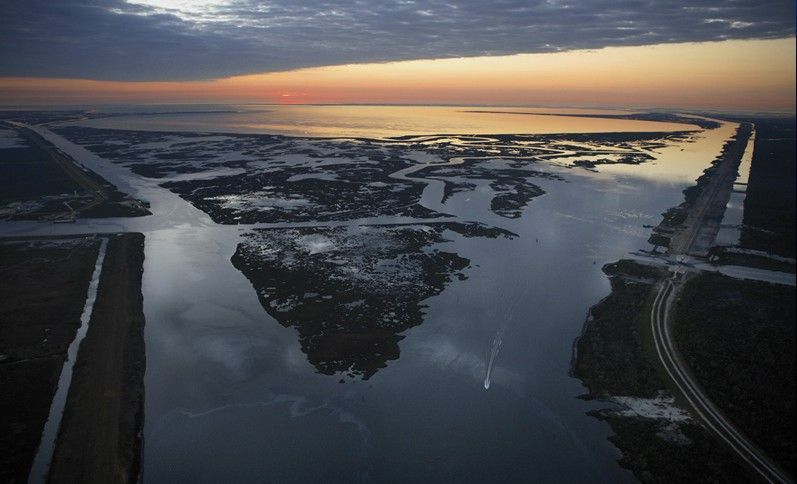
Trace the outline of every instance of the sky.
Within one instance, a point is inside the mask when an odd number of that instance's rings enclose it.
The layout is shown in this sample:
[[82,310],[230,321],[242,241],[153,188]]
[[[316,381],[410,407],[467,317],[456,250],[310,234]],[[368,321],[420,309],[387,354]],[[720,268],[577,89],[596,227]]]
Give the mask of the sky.
[[500,1],[390,0],[381,2],[350,0],[293,1],[213,0],[4,0],[0,5],[0,104],[162,103],[177,102],[350,103],[391,103],[638,106],[795,111],[795,14],[793,1],[555,0]]

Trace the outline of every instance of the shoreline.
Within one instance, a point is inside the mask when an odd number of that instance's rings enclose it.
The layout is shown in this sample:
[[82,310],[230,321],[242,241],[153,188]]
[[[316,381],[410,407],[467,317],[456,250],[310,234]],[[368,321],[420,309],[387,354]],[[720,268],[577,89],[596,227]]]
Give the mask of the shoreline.
[[[729,441],[725,434],[733,431],[736,422],[727,423],[723,415],[707,417],[701,408],[715,405],[710,401],[698,400],[686,389],[662,356],[659,325],[668,321],[669,292],[680,275],[686,272],[686,281],[720,276],[711,275],[692,277],[690,273],[701,269],[694,262],[712,253],[740,161],[752,129],[751,123],[742,123],[718,156],[692,186],[683,191],[685,201],[663,213],[663,221],[651,231],[650,243],[664,248],[664,254],[655,250],[644,260],[623,259],[603,267],[612,285],[612,292],[590,309],[581,334],[574,342],[571,375],[581,380],[589,392],[582,398],[595,399],[621,406],[619,410],[610,407],[589,413],[597,418],[608,421],[615,434],[609,439],[623,453],[619,464],[628,468],[643,482],[667,482],[688,479],[733,481],[768,477],[769,470],[747,465],[750,446],[726,446]],[[641,403],[640,399],[654,399],[672,415],[677,411],[686,416],[681,421],[667,419],[653,413],[635,413],[634,406]],[[716,335],[694,344],[708,354],[719,344],[744,346],[739,342],[721,342],[723,338]],[[716,372],[716,355],[703,361],[695,356],[683,372],[694,373],[692,366],[698,362]],[[685,310],[678,294],[679,317],[686,311],[694,312],[711,303],[712,298]],[[722,381],[698,381],[699,386],[711,385],[721,387]],[[747,363],[729,358],[740,369]],[[740,286],[762,284],[736,280]],[[715,404],[721,408],[729,403],[721,398]],[[717,431],[715,420],[726,426]],[[734,299],[733,294],[724,294],[725,298]],[[667,299],[663,311],[660,304]]]
[[3,304],[0,308],[0,395],[13,395],[13,398],[0,398],[0,447],[2,458],[0,468],[0,480],[4,482],[26,482],[42,436],[70,344],[76,337],[100,246],[99,240],[89,237],[74,236],[69,238],[31,237],[10,239],[0,238],[0,273],[4,282],[0,287],[0,294]]
[[[3,394],[16,396],[0,402],[2,411],[0,448],[5,451],[0,479],[9,482],[137,482],[141,469],[145,363],[143,298],[141,285],[144,256],[144,235],[139,233],[104,233],[0,238],[1,270],[8,283],[2,291],[4,301],[16,301],[15,305],[5,305],[0,324],[0,388]],[[93,306],[85,306],[91,297],[90,281],[97,270],[99,274]],[[62,414],[60,407],[53,407],[56,397],[65,400]],[[46,462],[34,465],[34,457],[41,453]],[[104,257],[99,259],[101,243],[107,244]],[[43,433],[49,424],[53,435],[47,439]],[[53,446],[54,450],[38,449],[44,445]],[[71,368],[71,377],[62,374]]]

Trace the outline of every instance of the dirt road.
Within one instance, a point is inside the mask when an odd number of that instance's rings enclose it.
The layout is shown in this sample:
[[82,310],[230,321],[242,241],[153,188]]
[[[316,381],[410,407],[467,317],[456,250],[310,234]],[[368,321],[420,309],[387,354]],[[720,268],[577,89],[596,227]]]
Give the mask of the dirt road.
[[87,335],[80,347],[50,469],[48,481],[53,483],[70,482],[97,483],[136,482],[140,470],[141,428],[143,421],[145,355],[143,334],[144,320],[141,290],[144,238],[142,234],[124,234],[110,237],[104,265],[100,278],[98,295],[90,321]]

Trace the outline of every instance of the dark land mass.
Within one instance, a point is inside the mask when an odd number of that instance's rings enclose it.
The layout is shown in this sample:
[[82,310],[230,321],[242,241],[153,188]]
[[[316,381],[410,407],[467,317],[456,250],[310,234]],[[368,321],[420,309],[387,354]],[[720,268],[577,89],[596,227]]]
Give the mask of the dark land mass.
[[[0,178],[2,185],[0,192],[0,206],[15,202],[19,202],[38,199],[42,197],[51,195],[72,194],[76,191],[82,191],[78,185],[55,164],[50,161],[48,155],[39,146],[24,138],[18,137],[17,146],[0,149]],[[0,127],[0,131],[16,134],[16,130]],[[59,201],[57,209],[63,210],[63,205]]]
[[[159,178],[224,169],[214,178],[167,181],[162,184],[210,215],[217,223],[236,224],[347,220],[367,216],[391,215],[430,218],[445,217],[418,204],[424,185],[422,181],[397,180],[389,175],[420,162],[407,156],[409,152],[422,152],[439,158],[440,164],[432,163],[416,173],[418,178],[431,177],[446,181],[444,200],[456,193],[474,190],[479,186],[473,180],[486,181],[495,193],[490,207],[497,215],[516,219],[530,200],[544,192],[529,179],[559,177],[533,168],[538,159],[610,154],[612,159],[577,161],[575,165],[590,169],[605,163],[643,163],[652,157],[638,149],[661,147],[690,133],[602,133],[598,134],[461,136],[455,135],[413,136],[379,139],[310,139],[271,135],[233,134],[210,134],[108,130],[73,126],[56,128],[57,132],[97,154],[146,177]],[[463,165],[445,165],[454,158],[465,158]],[[501,160],[508,168],[499,168],[488,160]],[[595,147],[573,146],[573,142],[594,143]]]
[[400,168],[386,163],[377,169],[351,167],[347,169],[335,170],[336,180],[310,178],[288,181],[291,177],[309,174],[309,169],[297,168],[184,182],[168,182],[161,185],[175,192],[201,210],[209,214],[215,222],[224,224],[294,222],[311,221],[316,222],[346,220],[354,218],[388,215],[427,218],[445,217],[449,215],[437,213],[417,204],[426,184],[419,182],[412,182],[390,179],[388,175]]
[[444,192],[442,200],[442,203],[444,203],[457,193],[463,193],[470,192],[476,189],[478,186],[477,184],[469,182],[459,181],[445,180]]
[[[421,182],[402,181],[390,178],[390,174],[414,163],[399,156],[397,150],[385,152],[382,147],[353,141],[336,143],[266,135],[186,135],[182,133],[157,133],[104,130],[69,127],[57,131],[96,153],[113,161],[123,163],[138,173],[158,178],[177,173],[195,173],[221,167],[228,168],[249,167],[245,172],[210,179],[166,182],[162,186],[176,193],[210,215],[214,222],[228,224],[343,220],[367,216],[390,215],[431,218],[444,216],[416,204],[425,185]],[[146,148],[146,144],[163,143],[178,135],[181,140],[161,149]],[[110,138],[122,138],[127,145],[124,149],[117,144],[102,144]],[[250,167],[252,163],[267,164],[267,169]],[[302,161],[292,160],[298,154]]]
[[443,223],[437,224],[388,226],[319,227],[255,230],[238,247],[231,261],[252,283],[265,310],[283,326],[296,328],[303,352],[321,374],[338,374],[367,379],[400,355],[399,343],[403,338],[401,333],[424,322],[424,300],[442,292],[453,279],[464,279],[470,261],[454,253],[438,249],[436,245],[446,242],[446,230],[453,235],[491,237],[513,237],[512,233],[478,224]]
[[[107,160],[124,165],[137,174],[151,178],[163,178],[171,174],[198,173],[209,169],[223,167],[244,167],[251,161],[253,156],[266,157],[271,151],[285,145],[283,137],[270,135],[208,134],[177,132],[158,132],[87,128],[74,126],[53,128],[53,131]],[[177,137],[180,141],[160,149],[154,148],[155,144],[168,142]]]
[[[391,174],[414,163],[396,154],[369,153],[365,150],[344,154],[349,160],[368,156],[368,161],[336,164],[325,169],[308,166],[281,166],[277,160],[270,162],[271,170],[210,179],[181,182],[168,182],[161,185],[177,193],[207,213],[219,223],[244,223],[300,221],[329,221],[388,215],[422,218],[440,218],[448,215],[432,211],[418,204],[425,185],[422,181],[396,180]],[[472,160],[470,170],[463,170],[461,166],[432,165],[417,172],[417,178],[430,177],[444,180],[447,184],[452,183],[446,178],[451,177],[487,180],[495,193],[490,207],[494,212],[507,218],[517,218],[531,199],[543,194],[543,190],[528,181],[530,177],[560,178],[544,172],[520,169],[492,169],[479,164],[484,160]],[[268,207],[247,206],[236,201],[236,194],[242,194],[245,200],[248,193],[284,202]],[[474,189],[476,185],[454,181],[445,196],[449,196],[456,191]],[[529,161],[524,159],[523,166],[529,165]]]
[[710,249],[709,258],[712,263],[719,265],[735,265],[744,266],[783,272],[795,272],[797,268],[793,260],[785,259],[781,260],[767,255],[752,253],[746,253],[737,251],[735,247],[715,246]]
[[135,233],[110,236],[100,279],[98,292],[86,336],[80,345],[61,423],[48,479],[51,483],[70,482],[92,483],[137,482],[141,467],[141,431],[143,427],[145,353],[143,333],[144,329],[143,300],[141,290],[144,254],[144,235]]
[[652,419],[618,416],[608,412],[592,412],[593,416],[607,421],[616,434],[608,439],[624,454],[618,461],[621,466],[632,471],[642,483],[748,483],[756,481],[744,467],[702,426],[694,422],[674,424],[667,424]]
[[[689,367],[710,398],[742,431],[793,474],[795,463],[794,443],[795,375],[795,297],[793,288],[732,279],[714,273],[695,277],[686,284],[675,308],[675,343]],[[611,400],[611,395],[648,397],[667,394],[666,378],[651,341],[649,311],[656,292],[653,285],[667,276],[664,270],[627,261],[604,268],[611,279],[612,293],[592,309],[582,336],[576,341],[573,373],[589,387],[590,397]],[[693,420],[665,425],[650,419],[631,418],[608,409],[592,413],[608,421],[616,433],[612,440],[624,454],[620,462],[645,482],[744,482],[757,479],[716,437]],[[740,160],[753,125],[745,122],[694,186],[684,189],[684,203],[664,213],[662,223],[655,229],[650,242],[668,248],[672,243],[676,254],[692,251],[696,239],[701,245],[712,244],[728,199],[716,195],[732,185],[729,161]],[[794,265],[788,261],[739,252],[737,248],[712,248],[708,252],[712,260],[780,270]],[[753,172],[772,156],[755,148],[761,157],[753,159]],[[778,225],[781,234],[788,223]],[[745,205],[745,221],[749,210]]]
[[498,215],[508,218],[519,218],[524,209],[533,198],[543,195],[545,191],[528,180],[532,178],[540,178],[562,180],[560,176],[546,172],[530,169],[530,160],[506,160],[508,164],[505,168],[480,158],[472,159],[466,158],[463,163],[456,165],[429,166],[416,172],[418,177],[443,180],[446,184],[444,200],[455,193],[474,190],[478,185],[465,180],[482,180],[487,182],[494,193],[490,209]]
[[49,411],[69,345],[76,335],[100,245],[97,238],[75,237],[71,238],[44,238],[0,241],[0,299],[0,429],[0,481],[11,483],[26,483]]
[[[688,131],[676,132],[636,132],[602,133],[534,134],[505,134],[477,136],[473,135],[458,135],[408,136],[377,140],[361,140],[361,142],[379,143],[391,146],[402,146],[407,149],[423,151],[449,161],[453,158],[486,158],[511,160],[521,163],[535,162],[532,157],[551,158],[551,148],[576,152],[571,154],[553,155],[554,159],[562,159],[584,155],[621,154],[620,150],[634,150],[636,146],[652,149],[668,146],[666,142],[682,140],[688,138],[692,133]],[[620,161],[611,161],[611,163],[637,164],[654,159],[649,155],[639,150],[624,154]],[[578,143],[595,144],[594,149],[571,146],[573,142]],[[588,167],[589,163],[582,162],[575,166],[582,164]],[[598,161],[596,165],[607,163]]]
[[641,142],[648,142],[656,146],[663,146],[660,140],[667,140],[684,139],[693,133],[688,130],[683,131],[665,132],[635,132],[581,133],[552,134],[540,135],[531,135],[529,136],[540,140],[563,141],[592,142],[604,142],[614,144],[620,148],[632,146],[626,143]]
[[636,165],[651,161],[654,158],[650,155],[638,153],[624,155],[621,159],[617,160],[606,158],[595,160],[575,160],[572,165],[588,169],[594,169],[599,166],[610,164],[627,164]]
[[79,216],[96,218],[141,216],[150,214],[144,202],[132,199],[92,171],[79,165],[31,129],[8,125],[16,134],[19,147],[0,149],[0,185],[3,189],[0,203],[6,207],[0,210],[0,217],[14,220],[25,219],[71,219]]
[[[26,482],[42,435],[69,346],[76,337],[101,241],[94,235],[3,239],[0,243],[0,295],[3,301],[0,314],[0,479],[4,482]],[[143,312],[140,287],[143,258],[143,234],[126,234],[119,236],[100,235],[110,238],[101,274],[99,287],[86,338],[82,342],[74,368],[49,480],[53,482],[135,482],[139,474],[140,434],[143,418],[143,379],[144,369]]]
[[710,433],[692,419],[683,421],[622,415],[614,407],[611,396],[626,396],[642,398],[652,398],[669,394],[660,369],[653,363],[655,358],[649,336],[649,309],[655,294],[655,284],[667,273],[663,270],[625,260],[605,266],[604,270],[610,278],[613,292],[590,310],[583,332],[574,345],[573,375],[582,380],[589,390],[587,398],[607,401],[608,408],[590,414],[608,422],[615,434],[610,439],[623,454],[619,464],[632,471],[637,478],[646,483],[699,482],[749,482],[751,478],[747,471],[724,446],[718,443]]
[[795,129],[795,117],[782,119],[776,118],[757,119],[751,120],[756,126],[756,137],[752,163],[744,205],[743,225],[740,246],[774,253],[786,257],[795,258],[795,226],[797,199],[797,171]]
[[[329,221],[386,215],[434,218],[448,216],[428,209],[418,204],[425,185],[422,181],[413,182],[391,178],[391,174],[410,165],[407,161],[397,156],[372,155],[370,159],[376,163],[362,164],[335,165],[324,171],[327,177],[296,179],[319,172],[311,167],[296,167],[259,173],[218,177],[207,181],[168,182],[161,185],[176,192],[210,215],[219,223],[243,223],[301,221]],[[473,160],[465,170],[459,165],[432,165],[417,172],[414,176],[441,179],[446,182],[445,198],[456,192],[475,189],[476,185],[461,180],[468,179],[487,180],[495,195],[491,203],[491,211],[508,218],[517,218],[532,198],[545,194],[542,189],[527,180],[532,177],[561,178],[544,172],[525,169],[499,169],[486,167],[482,160]],[[266,211],[259,207],[244,209],[229,204],[242,189],[244,193],[258,193],[263,197],[296,201],[299,206],[281,207],[277,203]],[[526,166],[530,163],[525,160],[521,165]]]
[[575,344],[577,358],[574,359],[573,374],[582,380],[589,390],[590,394],[595,396],[626,395],[648,398],[654,398],[665,386],[656,368],[647,361],[647,355],[640,332],[643,310],[649,301],[652,285],[665,275],[666,271],[624,260],[604,266],[603,270],[609,276],[612,290],[608,296],[590,309],[584,331]]
[[704,274],[687,281],[675,308],[674,339],[687,364],[708,395],[742,431],[791,474],[795,474],[795,402],[797,398],[795,387],[796,344],[797,336],[794,317],[797,308],[794,288],[752,281],[737,280],[717,274]]

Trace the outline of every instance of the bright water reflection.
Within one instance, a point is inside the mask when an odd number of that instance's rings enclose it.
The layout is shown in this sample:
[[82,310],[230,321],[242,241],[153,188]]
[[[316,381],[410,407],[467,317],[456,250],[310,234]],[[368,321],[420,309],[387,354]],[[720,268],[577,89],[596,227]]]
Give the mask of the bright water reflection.
[[[495,108],[403,106],[235,106],[236,112],[130,115],[85,120],[77,124],[90,127],[139,130],[281,134],[293,136],[330,137],[389,137],[411,135],[446,134],[512,134],[618,132],[665,132],[697,129],[691,125],[672,123],[618,119],[574,117],[563,114],[606,114],[606,110],[588,110],[544,108]],[[557,113],[563,116],[551,116],[519,113]],[[482,114],[474,111],[490,111]]]
[[[566,180],[534,179],[547,194],[533,200],[518,219],[501,218],[489,209],[492,195],[484,181],[473,191],[455,193],[444,204],[446,213],[508,229],[519,238],[452,237],[442,248],[472,261],[466,280],[452,282],[441,294],[426,300],[425,322],[405,332],[400,356],[367,380],[319,375],[300,348],[295,329],[283,327],[264,311],[250,282],[229,262],[247,226],[217,225],[209,217],[153,181],[135,176],[52,134],[48,138],[119,186],[152,203],[153,216],[137,219],[85,220],[68,227],[34,223],[3,224],[3,234],[77,233],[128,230],[146,233],[146,258],[143,284],[147,352],[144,480],[149,482],[416,481],[621,482],[633,480],[616,462],[618,452],[607,440],[609,428],[585,413],[599,405],[575,398],[586,390],[568,375],[573,339],[579,334],[588,308],[608,293],[609,284],[600,267],[646,245],[649,233],[642,225],[658,223],[662,211],[682,201],[681,191],[711,161],[734,126],[728,125],[662,151],[656,164],[601,166],[597,172],[551,165],[544,168]],[[374,134],[417,125],[410,119]],[[148,119],[142,117],[124,121],[125,126],[138,126]],[[465,116],[457,127],[476,126],[474,118]],[[570,118],[544,117],[545,122],[574,122]],[[211,127],[221,118],[192,121]],[[152,129],[162,128],[163,118],[151,118]],[[490,366],[490,389],[485,392],[485,374]],[[507,115],[506,123],[530,118]],[[500,352],[491,353],[500,334]],[[361,119],[346,122],[356,127],[366,122]],[[431,124],[445,122],[430,113]],[[400,221],[383,216],[378,223]]]

